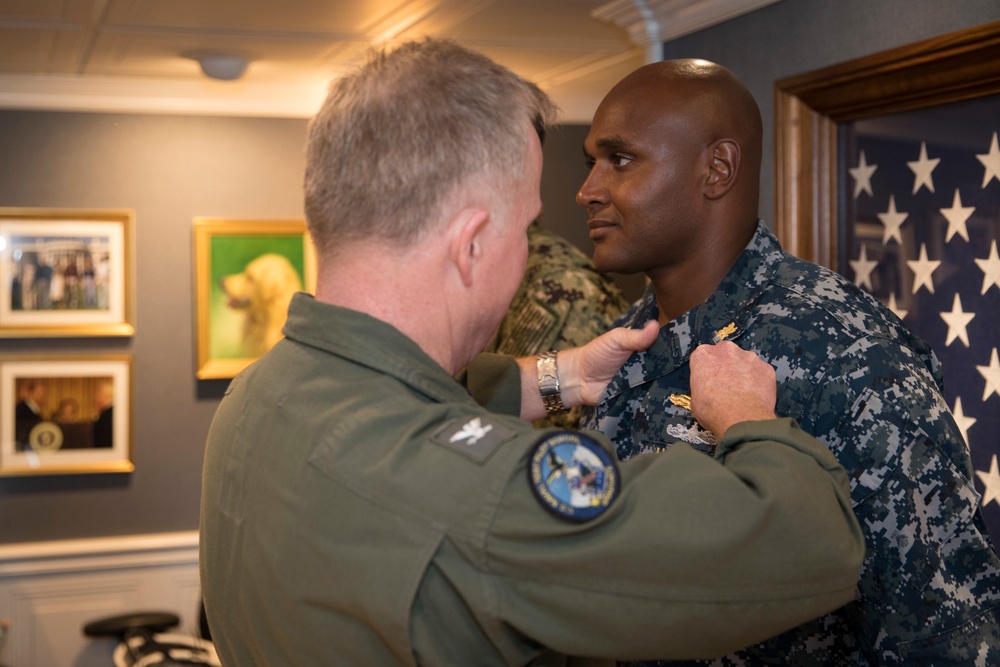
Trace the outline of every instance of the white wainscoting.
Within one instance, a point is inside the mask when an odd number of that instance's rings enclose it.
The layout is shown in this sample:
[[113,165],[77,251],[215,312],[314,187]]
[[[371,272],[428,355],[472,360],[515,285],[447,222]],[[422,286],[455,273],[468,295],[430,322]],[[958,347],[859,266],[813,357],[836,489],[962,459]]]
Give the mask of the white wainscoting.
[[111,667],[114,640],[87,638],[81,630],[85,624],[96,619],[137,611],[164,611],[178,614],[182,624],[173,631],[197,637],[200,594],[198,570],[198,533],[194,531],[109,538],[0,545],[0,618],[10,621],[9,634],[0,651],[0,667]]

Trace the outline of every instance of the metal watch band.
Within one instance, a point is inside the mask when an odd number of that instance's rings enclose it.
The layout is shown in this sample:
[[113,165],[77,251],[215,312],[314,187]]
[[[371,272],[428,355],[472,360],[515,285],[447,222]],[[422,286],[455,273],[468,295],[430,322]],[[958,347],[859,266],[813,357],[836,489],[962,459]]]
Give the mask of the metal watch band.
[[569,410],[563,405],[558,378],[557,363],[557,351],[551,350],[538,355],[537,362],[538,384],[543,403],[548,414],[553,415],[564,414]]

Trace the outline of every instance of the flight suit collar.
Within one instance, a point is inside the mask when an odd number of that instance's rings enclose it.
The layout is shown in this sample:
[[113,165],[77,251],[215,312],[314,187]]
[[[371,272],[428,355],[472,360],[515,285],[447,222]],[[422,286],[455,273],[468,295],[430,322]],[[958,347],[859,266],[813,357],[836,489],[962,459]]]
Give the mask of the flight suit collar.
[[364,313],[316,301],[310,294],[300,293],[293,297],[283,332],[291,340],[328,352],[395,378],[419,393],[439,402],[472,401],[465,389],[411,339],[389,324]]

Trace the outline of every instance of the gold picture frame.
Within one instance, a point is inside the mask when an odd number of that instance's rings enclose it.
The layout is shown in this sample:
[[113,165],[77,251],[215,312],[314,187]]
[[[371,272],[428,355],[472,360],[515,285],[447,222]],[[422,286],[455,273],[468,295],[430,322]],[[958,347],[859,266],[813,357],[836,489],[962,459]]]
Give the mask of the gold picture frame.
[[194,220],[195,287],[196,313],[195,322],[197,355],[196,376],[199,380],[232,378],[266,351],[280,337],[289,298],[296,291],[314,292],[315,286],[315,265],[313,249],[304,220],[241,220],[200,217]]
[[93,473],[123,473],[133,471],[132,452],[132,358],[128,355],[12,355],[0,357],[0,476],[58,475]]
[[135,332],[134,273],[134,213],[130,210],[113,209],[108,210],[29,208],[0,208],[0,337],[58,337],[131,336]]
[[837,270],[842,234],[838,205],[838,161],[837,124],[978,98],[1000,92],[1000,20],[777,81],[775,87],[775,232],[785,250],[797,256]]

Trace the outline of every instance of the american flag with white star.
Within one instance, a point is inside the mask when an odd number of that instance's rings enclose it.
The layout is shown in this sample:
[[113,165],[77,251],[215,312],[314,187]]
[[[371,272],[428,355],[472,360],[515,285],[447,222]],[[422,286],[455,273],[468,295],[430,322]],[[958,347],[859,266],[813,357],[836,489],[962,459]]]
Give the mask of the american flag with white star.
[[842,179],[840,198],[846,235],[842,244],[839,271],[888,306],[934,348],[943,368],[945,398],[969,446],[981,503],[995,548],[1000,547],[1000,283],[1000,144],[1000,95],[842,125],[839,136],[847,178]]

